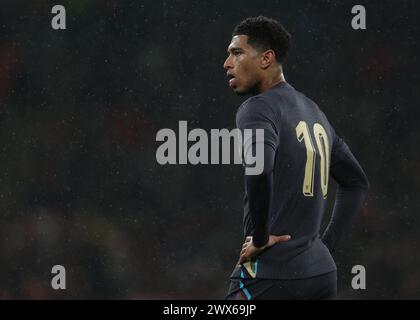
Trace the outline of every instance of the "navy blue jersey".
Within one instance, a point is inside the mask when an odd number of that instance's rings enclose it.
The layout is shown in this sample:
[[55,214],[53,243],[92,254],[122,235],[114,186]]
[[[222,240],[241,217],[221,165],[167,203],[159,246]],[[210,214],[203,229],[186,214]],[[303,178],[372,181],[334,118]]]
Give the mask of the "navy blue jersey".
[[[264,93],[250,98],[241,105],[236,116],[237,127],[242,131],[246,129],[264,129],[264,144],[273,154],[270,188],[271,195],[265,219],[260,222],[250,208],[250,194],[245,183],[244,210],[244,235],[256,238],[256,228],[267,230],[265,236],[260,231],[259,239],[266,239],[269,235],[291,235],[291,240],[274,246],[265,250],[258,256],[252,260],[236,267],[232,275],[235,278],[258,278],[295,279],[311,277],[337,270],[331,254],[339,237],[351,218],[361,207],[368,185],[366,175],[344,141],[336,133],[324,114],[314,102],[285,82],[274,86]],[[320,237],[320,228],[329,192],[328,186],[330,175],[339,183],[335,205],[330,223],[323,237]],[[264,224],[256,227],[257,222]]]

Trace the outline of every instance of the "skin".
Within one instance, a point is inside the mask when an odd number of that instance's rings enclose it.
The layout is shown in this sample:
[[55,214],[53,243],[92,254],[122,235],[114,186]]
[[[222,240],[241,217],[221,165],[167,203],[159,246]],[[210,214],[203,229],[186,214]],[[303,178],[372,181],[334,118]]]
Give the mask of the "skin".
[[289,235],[276,236],[274,235],[269,235],[269,239],[267,243],[267,244],[262,247],[258,248],[253,245],[251,236],[246,237],[244,244],[242,245],[242,249],[240,253],[240,257],[238,263],[241,264],[246,262],[250,260],[261,253],[266,249],[275,245],[276,244],[280,244],[289,241],[292,237]]
[[[230,87],[237,95],[247,95],[245,94],[258,95],[268,90],[273,86],[285,81],[281,65],[277,63],[274,50],[260,51],[248,44],[248,35],[235,35],[232,39],[228,49],[228,56],[223,66],[226,71]],[[256,248],[253,244],[252,237],[247,236],[243,245],[238,263],[241,264],[250,260],[268,248],[273,246],[290,240],[292,236],[288,235],[275,236],[277,235],[269,235],[269,240],[264,246]]]
[[258,51],[248,43],[248,35],[238,35],[233,37],[228,49],[228,56],[224,64],[224,68],[226,71],[228,78],[235,77],[229,80],[229,85],[237,95],[243,95],[247,94],[256,95],[265,92],[273,86],[281,82],[286,82],[282,70],[281,65],[277,63],[274,50]]

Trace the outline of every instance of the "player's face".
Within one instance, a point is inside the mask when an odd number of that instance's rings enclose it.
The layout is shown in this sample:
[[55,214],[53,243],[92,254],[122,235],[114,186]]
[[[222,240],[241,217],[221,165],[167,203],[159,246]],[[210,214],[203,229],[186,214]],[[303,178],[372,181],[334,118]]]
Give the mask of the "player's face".
[[228,56],[224,64],[224,69],[226,70],[229,81],[229,86],[239,95],[251,93],[257,88],[260,81],[260,55],[252,46],[248,44],[248,35],[238,35],[233,37],[228,49]]

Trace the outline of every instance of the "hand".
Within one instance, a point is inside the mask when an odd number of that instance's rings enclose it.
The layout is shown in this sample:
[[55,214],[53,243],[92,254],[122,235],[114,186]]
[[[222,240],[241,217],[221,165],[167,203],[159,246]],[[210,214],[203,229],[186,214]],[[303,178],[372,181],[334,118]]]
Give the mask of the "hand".
[[252,259],[254,257],[261,253],[264,249],[271,247],[276,244],[286,242],[290,240],[292,236],[288,235],[277,236],[273,235],[269,235],[269,239],[267,243],[262,247],[258,248],[253,245],[252,238],[251,236],[246,237],[246,239],[242,247],[239,260],[238,263],[241,264]]

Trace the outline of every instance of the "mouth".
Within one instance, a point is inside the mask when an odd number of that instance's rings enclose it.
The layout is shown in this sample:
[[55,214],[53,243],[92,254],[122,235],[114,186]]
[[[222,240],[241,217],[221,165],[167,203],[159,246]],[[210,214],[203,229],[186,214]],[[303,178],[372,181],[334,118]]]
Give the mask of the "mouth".
[[228,73],[227,76],[229,84],[229,85],[232,89],[234,87],[236,83],[236,79],[234,75]]

